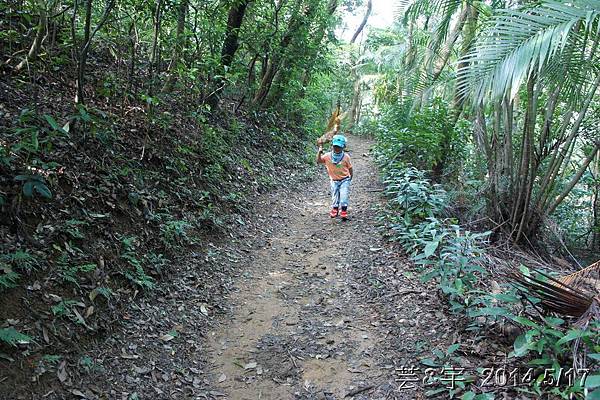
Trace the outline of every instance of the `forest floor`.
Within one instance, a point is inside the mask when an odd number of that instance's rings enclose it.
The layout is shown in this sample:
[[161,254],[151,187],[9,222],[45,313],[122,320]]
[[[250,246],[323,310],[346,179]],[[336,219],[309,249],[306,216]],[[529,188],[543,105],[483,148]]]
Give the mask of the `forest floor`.
[[[384,206],[378,174],[369,152],[372,142],[366,138],[350,137],[350,148],[355,174],[351,190],[350,218],[346,221],[329,218],[328,179],[323,167],[314,179],[298,187],[261,195],[256,200],[251,218],[237,235],[208,244],[208,252],[187,255],[160,295],[147,296],[134,300],[118,328],[90,346],[78,363],[61,362],[54,377],[46,377],[46,385],[19,388],[17,398],[31,398],[146,399],[421,399],[428,388],[423,383],[425,367],[418,363],[435,348],[443,350],[454,343],[467,341],[459,336],[464,327],[459,321],[447,316],[434,285],[421,283],[415,266],[381,235],[377,227],[377,207]],[[215,274],[227,284],[213,284]],[[463,358],[464,367],[470,367],[468,359]]]
[[[380,203],[377,172],[368,155],[369,141],[354,137],[351,141],[353,162],[356,174],[352,184],[350,220],[329,219],[327,215],[329,201],[327,177],[323,172],[318,178],[290,198],[283,197],[275,210],[284,222],[266,238],[265,247],[252,251],[250,267],[237,283],[238,289],[232,297],[232,311],[209,335],[209,380],[230,399],[284,399],[401,398],[414,399],[418,397],[414,390],[399,391],[397,370],[403,359],[408,363],[417,342],[429,337],[428,332],[436,329],[427,311],[438,308],[422,287],[410,278],[410,266],[383,241],[376,228],[376,206]],[[385,276],[374,276],[379,268],[398,272],[396,285],[403,288],[396,292],[399,301],[390,301],[393,297],[378,297],[374,286],[384,284]],[[403,324],[403,336],[391,335],[390,324]]]

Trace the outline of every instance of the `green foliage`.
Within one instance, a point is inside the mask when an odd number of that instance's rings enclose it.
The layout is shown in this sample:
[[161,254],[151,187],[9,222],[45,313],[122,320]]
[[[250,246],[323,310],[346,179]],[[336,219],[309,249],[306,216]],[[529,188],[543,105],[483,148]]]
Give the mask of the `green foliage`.
[[12,346],[15,346],[20,343],[29,343],[33,340],[30,336],[23,334],[19,332],[12,327],[6,328],[0,328],[0,343],[5,343]]
[[47,186],[46,181],[44,177],[39,175],[17,175],[14,179],[19,182],[23,182],[22,191],[25,196],[29,198],[33,197],[34,190],[43,197],[48,199],[52,198],[52,194]]
[[143,259],[139,258],[138,255],[135,251],[135,242],[137,238],[134,235],[129,237],[123,237],[121,241],[122,246],[121,251],[120,258],[128,264],[129,268],[125,268],[122,273],[129,281],[143,289],[153,289],[155,284],[154,279],[145,272],[143,265]]
[[93,271],[97,267],[96,264],[91,263],[77,266],[59,265],[59,275],[65,282],[69,282],[74,284],[79,287],[79,283],[78,274],[85,273]]
[[180,247],[185,244],[189,244],[193,242],[191,238],[188,235],[188,231],[192,226],[189,222],[182,220],[170,220],[160,225],[161,239],[164,245],[169,249],[175,249]]
[[4,289],[12,288],[16,287],[21,275],[11,270],[4,268],[3,271],[4,271],[2,275],[0,275],[0,291]]
[[83,239],[85,238],[84,234],[80,231],[80,227],[83,227],[88,225],[87,221],[82,221],[74,219],[66,221],[64,228],[63,227],[64,232],[68,234],[72,239]]
[[[479,329],[477,319],[481,317],[495,321],[506,321],[524,327],[524,332],[515,341],[511,358],[529,358],[528,363],[533,367],[553,368],[556,380],[575,341],[580,341],[588,353],[596,354],[600,349],[600,323],[594,320],[586,330],[564,328],[565,321],[559,318],[545,317],[538,321],[517,315],[516,306],[522,302],[515,288],[504,287],[501,293],[493,294],[481,289],[481,281],[489,276],[485,267],[484,250],[490,232],[474,233],[460,228],[454,218],[442,218],[449,197],[440,186],[431,184],[423,172],[404,164],[400,159],[387,157],[397,151],[390,143],[378,147],[376,158],[383,172],[384,192],[388,199],[388,206],[379,219],[389,230],[390,239],[399,242],[414,262],[422,267],[422,281],[436,279],[442,292],[447,296],[451,311],[464,313],[472,319],[470,330]],[[568,399],[571,394],[583,394],[583,385],[576,380],[565,386],[548,388],[543,375],[536,376],[529,390],[532,394],[539,395],[549,392]],[[445,364],[449,355],[437,351],[434,358],[427,358],[421,361],[429,366],[440,366]],[[465,392],[463,398],[472,399],[477,398],[474,392]],[[534,304],[540,301],[529,295],[528,302]],[[430,395],[442,393],[445,389],[435,389]],[[587,360],[592,365],[596,362],[592,356]]]
[[58,317],[62,317],[64,316],[71,317],[75,316],[72,310],[72,308],[79,303],[74,300],[62,300],[51,307],[51,310],[54,315]]
[[377,132],[379,149],[381,154],[391,160],[400,159],[413,165],[422,170],[430,170],[443,161],[454,163],[464,160],[465,152],[465,142],[467,138],[468,127],[462,124],[454,125],[451,113],[441,98],[437,98],[422,110],[411,112],[410,103],[392,104],[385,107],[379,120]]
[[16,286],[23,273],[29,273],[38,268],[40,264],[38,259],[35,256],[28,252],[23,250],[18,250],[12,253],[4,254],[0,255],[0,273],[0,290],[17,287]]

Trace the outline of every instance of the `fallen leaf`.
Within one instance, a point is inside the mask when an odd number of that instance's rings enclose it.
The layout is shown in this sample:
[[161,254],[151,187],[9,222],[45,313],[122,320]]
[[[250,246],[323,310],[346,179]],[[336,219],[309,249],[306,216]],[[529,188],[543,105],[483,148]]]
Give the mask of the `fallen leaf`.
[[165,334],[161,336],[160,339],[161,340],[165,342],[167,342],[172,340],[176,337],[170,334]]
[[209,315],[207,307],[203,304],[200,306],[200,310],[203,315],[208,316]]
[[66,371],[66,361],[62,361],[59,366],[57,370],[57,375],[60,381],[64,383],[67,379],[68,375]]
[[257,363],[255,362],[251,362],[247,364],[244,367],[245,370],[253,369],[257,367]]
[[225,374],[224,373],[220,375],[218,379],[219,384],[220,383],[224,382],[227,378]]
[[75,389],[74,389],[70,392],[74,395],[83,398],[87,398],[87,397],[84,393],[79,390]]
[[45,326],[42,326],[42,332],[44,341],[48,344],[50,343],[49,335],[48,334],[47,330]]

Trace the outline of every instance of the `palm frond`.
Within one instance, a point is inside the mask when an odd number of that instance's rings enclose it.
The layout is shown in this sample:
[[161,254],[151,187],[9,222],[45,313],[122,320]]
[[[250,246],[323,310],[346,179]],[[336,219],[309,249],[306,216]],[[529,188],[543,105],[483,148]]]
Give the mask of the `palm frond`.
[[329,119],[326,129],[326,131],[329,131],[333,129],[336,124],[339,124],[339,118],[341,111],[340,104],[338,104]]
[[[533,73],[543,76],[546,71],[544,68],[553,61],[560,62],[573,53],[565,50],[569,45],[573,46],[573,35],[585,35],[597,37],[600,17],[600,2],[589,0],[574,0],[568,4],[552,0],[546,0],[538,6],[524,10],[503,10],[497,15],[491,18],[471,51],[460,60],[466,66],[458,70],[460,86],[458,90],[462,96],[473,95],[475,101],[481,100],[484,96],[489,94],[498,99],[507,93],[513,98],[522,84]],[[569,62],[569,68],[573,71],[584,68],[573,62]],[[580,54],[586,50],[575,48],[575,53]]]
[[[600,294],[600,287],[598,286],[600,283],[600,261],[598,261],[581,270],[565,276],[563,276],[557,279],[559,281],[563,284],[582,289],[592,291],[596,290],[596,294]],[[595,288],[586,288],[589,286],[595,286]]]
[[514,272],[508,275],[509,281],[518,288],[527,292],[539,298],[544,309],[548,311],[570,316],[581,317],[592,305],[594,297],[589,294],[569,285],[565,284],[554,278],[540,271],[533,271],[534,275],[526,275],[520,272]]

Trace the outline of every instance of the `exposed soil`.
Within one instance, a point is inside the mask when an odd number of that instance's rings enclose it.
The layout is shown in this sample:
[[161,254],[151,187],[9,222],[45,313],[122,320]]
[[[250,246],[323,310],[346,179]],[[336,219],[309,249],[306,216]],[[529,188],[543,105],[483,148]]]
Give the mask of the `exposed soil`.
[[328,179],[323,167],[316,179],[293,191],[289,189],[258,197],[251,218],[237,236],[207,244],[205,251],[191,254],[176,270],[172,281],[164,284],[162,292],[134,301],[125,317],[114,331],[94,339],[93,347],[77,360],[70,359],[45,369],[31,388],[13,388],[14,398],[165,399],[413,399],[423,397],[424,388],[419,374],[419,382],[406,382],[401,368],[418,364],[420,354],[429,354],[432,348],[444,349],[458,340],[456,321],[450,322],[442,313],[443,305],[430,287],[419,283],[416,270],[381,235],[377,227],[377,209],[382,203],[377,171],[369,156],[370,140],[351,136],[350,141],[355,174],[351,190],[350,220],[328,218]]
[[319,178],[289,200],[281,199],[287,206],[280,217],[284,224],[267,236],[265,247],[251,252],[251,266],[236,284],[237,291],[232,297],[232,311],[220,325],[209,333],[210,361],[210,382],[218,387],[218,392],[231,399],[416,399],[422,391],[420,382],[413,388],[406,387],[398,373],[401,367],[417,363],[418,343],[427,351],[432,344],[427,339],[433,336],[440,341],[435,324],[447,321],[425,311],[441,307],[436,298],[432,299],[414,277],[412,267],[383,240],[376,227],[377,207],[381,203],[377,172],[369,157],[369,140],[353,137],[351,153],[356,174],[352,183],[350,221],[329,220],[327,214],[329,201],[326,175],[322,170]]

